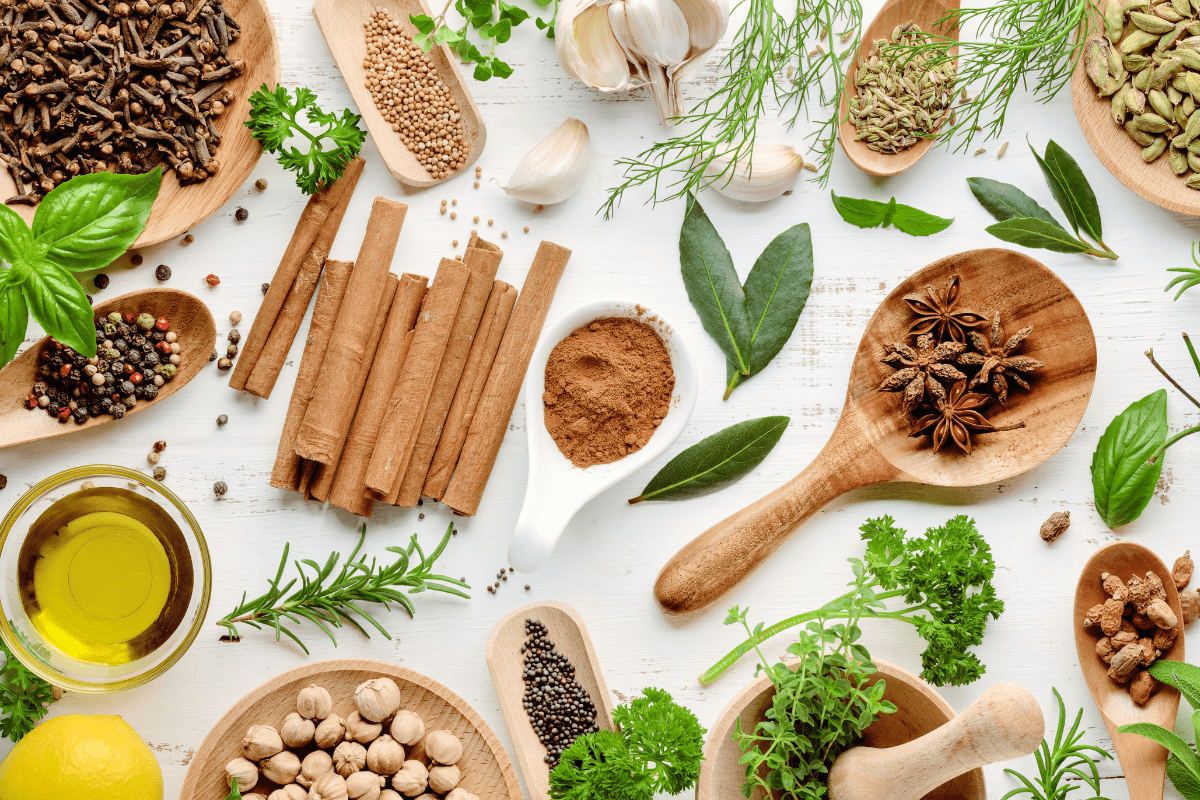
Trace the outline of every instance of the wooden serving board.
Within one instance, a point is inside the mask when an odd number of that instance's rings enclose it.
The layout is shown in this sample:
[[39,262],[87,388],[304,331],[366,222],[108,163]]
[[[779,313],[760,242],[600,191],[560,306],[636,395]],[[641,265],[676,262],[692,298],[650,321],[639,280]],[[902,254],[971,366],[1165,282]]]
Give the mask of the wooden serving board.
[[313,7],[313,14],[364,121],[389,171],[407,190],[416,191],[434,186],[459,175],[466,174],[482,153],[486,140],[486,129],[472,96],[466,88],[456,59],[444,45],[435,46],[430,53],[439,74],[459,106],[468,152],[464,167],[445,178],[434,178],[408,149],[377,108],[365,84],[366,70],[363,65],[366,54],[365,23],[377,8],[383,8],[400,24],[407,35],[412,36],[418,32],[408,19],[410,14],[434,15],[424,0],[318,0]]
[[[457,764],[462,772],[461,787],[485,800],[523,800],[513,764],[493,731],[463,699],[438,682],[405,667],[375,660],[349,659],[320,662],[291,670],[271,679],[244,696],[215,724],[196,752],[187,773],[179,800],[223,800],[228,792],[224,770],[226,763],[242,755],[241,740],[250,725],[264,724],[279,728],[287,714],[295,710],[298,691],[313,683],[328,689],[333,699],[333,711],[344,718],[356,709],[352,692],[361,683],[375,677],[390,677],[400,686],[401,708],[412,711],[425,721],[427,731],[446,729],[463,742],[463,756]],[[253,790],[268,796],[277,786],[263,779]],[[421,748],[406,754],[406,758],[421,758]],[[296,752],[301,758],[313,749],[312,745]]]
[[527,640],[524,624],[527,617],[544,623],[557,651],[565,655],[576,668],[575,679],[587,692],[597,709],[597,725],[603,730],[612,730],[612,699],[593,644],[582,617],[569,605],[554,600],[520,607],[502,619],[492,630],[486,648],[486,660],[531,800],[549,800],[549,769],[544,759],[547,751],[538,738],[522,705],[525,686],[522,675],[524,657],[520,648]]

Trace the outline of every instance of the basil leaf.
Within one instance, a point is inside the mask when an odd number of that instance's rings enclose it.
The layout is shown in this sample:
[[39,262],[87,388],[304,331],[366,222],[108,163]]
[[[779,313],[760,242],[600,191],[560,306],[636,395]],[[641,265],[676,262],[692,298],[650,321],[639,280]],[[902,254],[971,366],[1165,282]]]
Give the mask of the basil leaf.
[[13,271],[9,269],[0,274],[0,365],[7,364],[15,355],[25,337],[28,324],[28,309],[20,285],[12,284]]
[[1074,238],[1064,229],[1035,218],[1014,218],[993,224],[984,230],[1004,241],[1032,248],[1039,248],[1064,253],[1086,252],[1090,249],[1086,244]]
[[847,222],[861,228],[884,227],[891,225],[902,232],[915,236],[926,236],[943,230],[951,224],[953,220],[938,217],[910,206],[897,203],[893,196],[888,203],[871,200],[839,197],[831,191],[833,203],[840,216]]
[[1102,242],[1100,214],[1096,197],[1081,169],[1071,156],[1051,139],[1047,145],[1045,159],[1030,146],[1052,192],[1074,231],[1078,234],[1081,229],[1097,242]]
[[0,257],[10,264],[16,264],[20,259],[28,262],[33,238],[28,227],[22,218],[13,210],[5,205],[0,205]]
[[726,246],[699,202],[689,193],[679,241],[681,272],[689,300],[699,315],[704,328],[742,375],[749,375],[748,358],[752,332],[746,305],[746,297]]
[[844,221],[862,228],[871,228],[886,224],[885,219],[888,209],[888,204],[867,199],[846,198],[837,196],[831,189],[831,196],[835,209]]
[[93,311],[81,286],[70,274],[50,263],[30,270],[21,288],[30,312],[48,334],[80,354],[90,357],[97,355]]
[[928,236],[946,229],[953,223],[953,218],[942,218],[907,205],[900,204],[895,206],[895,210],[891,220],[892,226],[905,233],[914,236]]
[[670,460],[645,487],[639,496],[628,501],[632,504],[648,500],[677,500],[701,496],[717,490],[743,476],[763,461],[780,439],[790,420],[785,416],[771,416],[737,423],[718,432],[689,447]]
[[[1111,422],[1098,442],[1091,464],[1091,471],[1096,509],[1105,523],[1114,528],[1130,523],[1139,516],[1151,499],[1163,465],[1163,453],[1167,432],[1167,399],[1165,390],[1160,389],[1131,405]],[[1157,455],[1152,464],[1149,460]]]
[[144,228],[161,183],[161,167],[142,175],[120,175],[104,172],[75,177],[56,188],[43,198],[36,210],[33,225],[33,236],[40,248],[45,248],[45,260],[69,272],[76,272],[105,267],[131,247]]
[[996,220],[1001,221],[1016,218],[1033,218],[1040,219],[1062,229],[1061,224],[1043,207],[1015,186],[986,178],[974,177],[967,179],[969,187],[978,201]]

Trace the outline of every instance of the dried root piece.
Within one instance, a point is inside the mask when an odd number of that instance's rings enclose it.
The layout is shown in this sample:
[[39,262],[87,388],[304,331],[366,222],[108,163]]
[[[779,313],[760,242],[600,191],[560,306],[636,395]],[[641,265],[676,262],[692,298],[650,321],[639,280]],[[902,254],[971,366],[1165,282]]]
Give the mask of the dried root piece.
[[1136,632],[1128,631],[1121,631],[1110,637],[1112,645],[1115,649],[1119,650],[1125,646],[1138,642],[1139,638]]
[[1153,639],[1153,643],[1156,650],[1161,654],[1167,652],[1173,645],[1181,630],[1181,626],[1178,625],[1170,629],[1160,629],[1155,632]]
[[1068,528],[1070,524],[1070,513],[1065,511],[1053,513],[1040,527],[1040,536],[1047,544],[1052,543],[1064,533]]
[[1113,599],[1105,601],[1100,617],[1101,628],[1106,635],[1112,636],[1120,631],[1125,605],[1124,601]]
[[1142,658],[1142,665],[1149,666],[1162,654],[1158,652],[1153,643],[1153,639],[1149,637],[1144,637],[1137,642],[1143,651]]
[[1155,598],[1147,607],[1146,615],[1160,628],[1165,629],[1170,629],[1175,627],[1178,623],[1178,619],[1175,613],[1168,603],[1162,599]]
[[1173,566],[1171,575],[1174,583],[1177,589],[1182,590],[1186,588],[1190,582],[1194,568],[1194,564],[1190,556],[1190,550],[1176,560]]
[[1094,625],[1099,625],[1104,609],[1104,604],[1100,603],[1095,605],[1088,610],[1083,621],[1083,627],[1088,628]]
[[1157,681],[1145,670],[1140,670],[1136,675],[1130,684],[1129,690],[1131,699],[1138,705],[1144,705],[1152,695],[1157,687]]
[[1116,652],[1110,637],[1103,637],[1096,643],[1096,653],[1106,664],[1110,664]]
[[1179,593],[1184,617],[1184,624],[1189,625],[1200,616],[1200,591],[1194,590],[1186,590]]
[[1108,595],[1116,600],[1126,601],[1130,598],[1128,589],[1123,581],[1118,577],[1109,573],[1103,573],[1101,576],[1103,588]]
[[1146,614],[1148,606],[1155,597],[1151,585],[1141,580],[1136,575],[1132,575],[1127,585],[1129,594],[1128,599],[1133,605],[1136,612]]
[[1110,663],[1109,676],[1114,679],[1125,677],[1131,677],[1134,670],[1141,664],[1143,652],[1140,645],[1133,643],[1124,646],[1116,653]]
[[1148,616],[1134,612],[1131,616],[1129,620],[1133,627],[1140,631],[1154,631],[1158,626]]

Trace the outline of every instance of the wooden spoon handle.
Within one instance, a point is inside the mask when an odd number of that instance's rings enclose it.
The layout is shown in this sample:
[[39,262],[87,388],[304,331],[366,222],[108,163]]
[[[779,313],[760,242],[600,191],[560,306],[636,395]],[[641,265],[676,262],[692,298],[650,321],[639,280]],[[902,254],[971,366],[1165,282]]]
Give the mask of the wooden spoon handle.
[[855,747],[845,752],[834,763],[828,780],[829,800],[918,800],[937,787],[958,776],[984,765],[1028,755],[1038,747],[1044,734],[1044,721],[1039,705],[1029,692],[1017,684],[1001,683],[990,688],[953,720],[915,740],[891,748]]
[[809,467],[785,484],[759,500],[713,526],[686,545],[664,566],[655,583],[656,599],[667,612],[676,613],[696,612],[714,602],[744,578],[778,547],[797,526],[830,501],[850,490],[898,478],[901,474],[859,432],[859,425],[844,415],[829,442]]

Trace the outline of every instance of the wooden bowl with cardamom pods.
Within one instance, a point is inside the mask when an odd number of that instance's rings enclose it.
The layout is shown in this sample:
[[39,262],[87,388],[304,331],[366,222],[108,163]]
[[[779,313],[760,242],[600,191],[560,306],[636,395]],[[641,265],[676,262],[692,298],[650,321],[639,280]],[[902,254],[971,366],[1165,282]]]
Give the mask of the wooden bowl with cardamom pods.
[[[424,720],[426,732],[447,730],[461,741],[463,752],[457,764],[462,774],[458,786],[484,800],[523,800],[515,769],[499,739],[474,709],[447,687],[413,670],[386,662],[362,659],[347,659],[319,662],[290,670],[260,685],[236,702],[215,724],[196,751],[186,775],[179,800],[223,800],[229,791],[224,768],[229,761],[243,756],[242,739],[252,725],[266,725],[279,729],[287,715],[296,710],[299,691],[313,684],[328,690],[332,700],[332,713],[345,719],[356,711],[355,688],[369,680],[385,676],[395,682],[400,690],[400,710],[409,710]],[[252,790],[266,796],[279,787],[262,777]],[[423,743],[411,748],[405,747],[405,759],[424,760]],[[311,743],[302,748],[289,748],[301,759],[317,748]]]
[[[1188,188],[1184,175],[1176,174],[1171,158],[1188,160],[1184,150],[1175,150],[1169,145],[1149,164],[1143,158],[1143,144],[1135,142],[1122,126],[1115,123],[1118,112],[1130,125],[1135,125],[1126,95],[1137,74],[1125,69],[1125,62],[1120,66],[1126,77],[1114,75],[1106,58],[1093,57],[1091,69],[1101,81],[1106,74],[1114,82],[1099,90],[1089,72],[1089,46],[1086,40],[1071,77],[1071,98],[1082,132],[1098,158],[1111,173],[1127,187],[1144,198],[1166,209],[1190,216],[1200,216],[1200,189]],[[1110,9],[1109,15],[1093,10],[1078,33],[1085,39],[1094,36],[1104,39],[1103,46],[1120,53],[1105,37],[1107,30],[1120,44],[1133,33],[1141,31],[1126,14],[1120,22],[1121,11]],[[1159,133],[1144,132],[1143,143],[1162,137],[1168,142],[1185,131],[1178,117],[1172,129]],[[1187,48],[1200,57],[1200,37],[1184,27],[1177,37],[1177,42],[1186,42]],[[1154,109],[1148,92],[1141,92],[1142,97],[1136,98],[1134,107],[1153,113]],[[1200,35],[1200,20],[1176,14],[1181,20],[1169,26],[1173,32],[1178,25],[1192,25]],[[1181,97],[1180,112],[1184,96],[1191,100],[1193,119],[1200,97],[1173,88]],[[1129,55],[1160,55],[1153,43]],[[1160,57],[1167,58],[1183,45],[1177,43],[1163,49]],[[1200,188],[1200,171],[1191,171],[1189,165],[1187,173]],[[1143,13],[1149,9],[1129,3],[1130,12]],[[1200,168],[1200,144],[1192,162]],[[1189,59],[1200,67],[1200,59],[1187,55]],[[1112,28],[1106,27],[1106,16],[1111,16]],[[1130,58],[1127,65],[1137,66],[1136,59]],[[1103,10],[1107,4],[1102,0],[1098,7]],[[1191,73],[1200,79],[1200,69]],[[1163,3],[1166,8],[1174,8],[1172,3]],[[1179,76],[1190,71],[1182,67]],[[1107,90],[1121,86],[1113,93]],[[1120,0],[1112,0],[1120,8]],[[1169,81],[1164,88],[1172,88]]]

